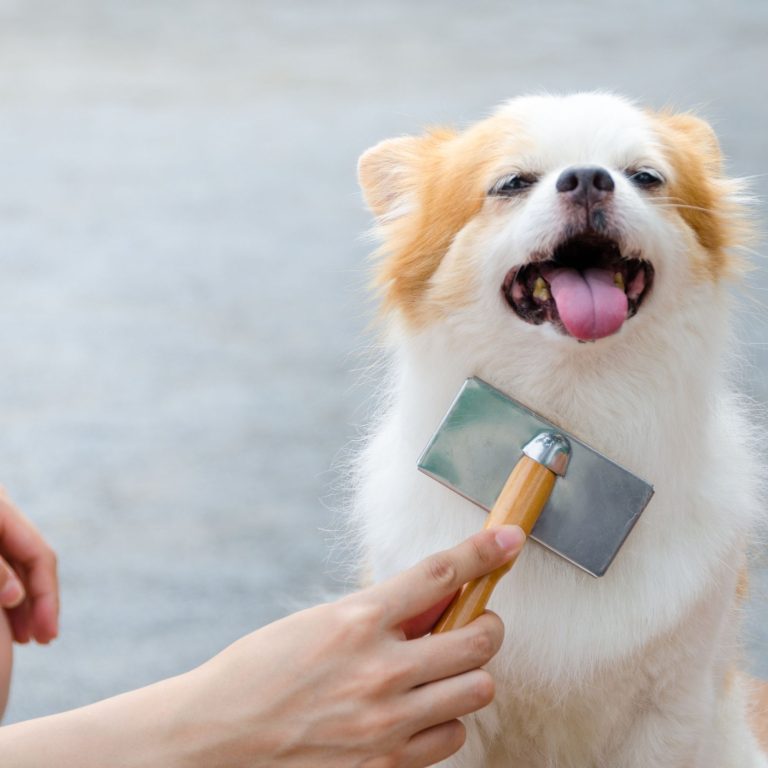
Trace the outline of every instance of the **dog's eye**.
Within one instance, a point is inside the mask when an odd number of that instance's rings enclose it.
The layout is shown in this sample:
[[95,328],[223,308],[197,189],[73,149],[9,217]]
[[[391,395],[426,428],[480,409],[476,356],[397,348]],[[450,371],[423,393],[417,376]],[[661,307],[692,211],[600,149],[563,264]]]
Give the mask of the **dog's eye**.
[[631,182],[638,186],[647,189],[662,185],[666,179],[656,170],[648,168],[642,168],[634,170],[628,170],[626,174]]
[[513,173],[501,178],[493,185],[488,194],[494,196],[510,197],[519,194],[531,186],[536,182],[536,178],[530,175]]

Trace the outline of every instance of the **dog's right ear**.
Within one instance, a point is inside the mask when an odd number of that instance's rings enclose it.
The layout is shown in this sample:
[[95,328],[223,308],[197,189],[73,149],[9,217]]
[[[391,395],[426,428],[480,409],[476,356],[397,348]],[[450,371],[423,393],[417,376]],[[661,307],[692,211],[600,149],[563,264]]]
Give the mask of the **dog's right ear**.
[[358,162],[358,178],[366,203],[373,214],[378,217],[394,217],[398,209],[408,207],[408,201],[413,195],[415,189],[419,151],[422,141],[420,137],[405,136],[382,141],[363,153]]
[[358,178],[366,203],[374,215],[381,219],[395,219],[415,208],[417,193],[427,177],[431,176],[442,160],[442,151],[446,141],[456,136],[452,130],[438,129],[421,136],[404,136],[383,141],[364,152],[358,162]]

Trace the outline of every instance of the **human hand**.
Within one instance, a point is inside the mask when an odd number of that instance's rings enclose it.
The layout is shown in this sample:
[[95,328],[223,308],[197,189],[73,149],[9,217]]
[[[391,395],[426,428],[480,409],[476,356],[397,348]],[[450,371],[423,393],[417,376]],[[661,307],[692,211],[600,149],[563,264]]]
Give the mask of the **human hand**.
[[0,608],[5,609],[15,641],[26,644],[31,638],[40,643],[48,643],[58,635],[59,595],[56,556],[31,522],[25,518],[10,500],[4,489],[0,488]]
[[459,587],[511,560],[520,550],[525,536],[520,528],[505,526],[479,533],[453,549],[432,556],[394,578],[331,603],[297,613],[241,639],[206,664],[176,681],[187,689],[181,695],[187,757],[178,765],[237,768],[312,766],[316,768],[417,768],[433,764],[455,753],[465,741],[465,730],[458,718],[490,704],[494,694],[493,679],[482,667],[500,649],[504,629],[496,614],[486,613],[464,628],[434,636],[424,636]]

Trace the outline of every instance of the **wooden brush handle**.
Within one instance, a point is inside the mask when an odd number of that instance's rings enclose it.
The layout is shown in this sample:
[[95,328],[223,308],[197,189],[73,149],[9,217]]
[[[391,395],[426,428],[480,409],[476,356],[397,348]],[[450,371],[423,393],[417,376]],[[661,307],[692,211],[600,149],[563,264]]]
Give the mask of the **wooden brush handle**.
[[[536,461],[524,455],[515,466],[486,520],[485,528],[507,524],[518,524],[528,537],[552,492],[556,477],[552,471]],[[509,571],[514,563],[515,559],[484,576],[467,583],[455,597],[432,630],[433,634],[463,627],[482,614],[494,588],[503,575]]]

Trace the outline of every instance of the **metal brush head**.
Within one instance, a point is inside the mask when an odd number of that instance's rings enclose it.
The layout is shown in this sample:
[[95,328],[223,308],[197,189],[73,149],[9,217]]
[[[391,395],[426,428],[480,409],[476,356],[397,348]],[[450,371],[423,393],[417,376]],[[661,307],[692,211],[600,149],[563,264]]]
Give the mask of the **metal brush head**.
[[512,469],[522,454],[522,447],[541,432],[555,430],[567,436],[572,450],[565,475],[558,478],[551,496],[531,534],[531,538],[594,576],[604,574],[653,494],[653,486],[583,443],[556,425],[479,379],[470,377],[465,383],[418,462],[419,469],[487,511],[491,509]]

